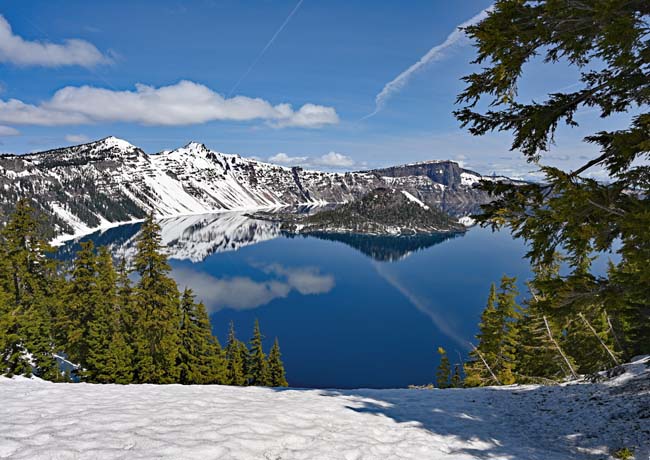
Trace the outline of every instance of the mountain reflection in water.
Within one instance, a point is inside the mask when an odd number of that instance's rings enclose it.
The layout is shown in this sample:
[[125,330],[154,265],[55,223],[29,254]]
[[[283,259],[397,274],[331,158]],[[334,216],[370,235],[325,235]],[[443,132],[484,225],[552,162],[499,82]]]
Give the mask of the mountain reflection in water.
[[[320,232],[297,236],[281,231],[280,223],[250,218],[246,213],[232,212],[224,212],[212,214],[183,216],[159,220],[162,242],[169,257],[178,260],[187,260],[197,263],[203,261],[212,254],[237,250],[243,247],[280,237],[293,238],[315,238],[343,243],[378,261],[387,262],[400,260],[416,251],[425,249],[450,239],[462,236],[462,233],[445,233],[402,236],[380,235],[342,234]],[[75,252],[79,250],[81,242],[92,240],[96,246],[108,246],[116,258],[126,258],[128,262],[135,254],[135,244],[141,223],[132,223],[97,232],[69,242],[59,248],[55,256],[62,260],[71,259]]]

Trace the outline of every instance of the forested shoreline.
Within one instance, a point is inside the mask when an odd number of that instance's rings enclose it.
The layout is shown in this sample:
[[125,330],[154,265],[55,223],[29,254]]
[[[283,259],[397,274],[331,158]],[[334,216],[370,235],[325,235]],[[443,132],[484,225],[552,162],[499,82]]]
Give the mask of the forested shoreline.
[[[47,255],[52,251],[44,238],[41,224],[29,200],[20,200],[0,235],[0,366],[3,375],[33,375],[50,381],[81,381],[95,383],[160,383],[288,386],[277,337],[267,356],[263,348],[263,337],[257,320],[248,346],[238,339],[232,322],[226,346],[222,347],[218,339],[214,336],[205,306],[197,300],[188,286],[181,291],[169,274],[171,270],[160,240],[160,228],[150,215],[143,224],[136,245],[136,255],[130,265],[123,259],[116,265],[107,247],[95,248],[92,242],[84,242],[68,268]],[[63,360],[71,365],[64,371],[60,364]]]
[[559,262],[545,269],[536,271],[534,280],[527,282],[529,293],[522,303],[518,301],[520,294],[515,277],[503,276],[498,287],[494,282],[491,286],[485,307],[482,313],[475,345],[473,343],[467,362],[461,363],[457,362],[452,366],[446,351],[442,348],[437,349],[442,359],[436,373],[436,386],[440,388],[520,384],[554,384],[585,377],[597,380],[599,372],[618,368],[623,363],[644,353],[645,332],[648,326],[634,321],[636,313],[628,308],[607,309],[605,305],[591,305],[588,309],[568,311],[551,307],[558,299],[548,287],[553,280],[559,280]]

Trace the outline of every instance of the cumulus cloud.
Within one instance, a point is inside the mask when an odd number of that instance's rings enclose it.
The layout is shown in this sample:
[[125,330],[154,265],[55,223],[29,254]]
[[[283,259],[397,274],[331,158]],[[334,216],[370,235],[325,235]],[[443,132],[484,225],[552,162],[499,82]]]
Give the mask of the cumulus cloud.
[[411,66],[385,85],[381,91],[375,98],[375,110],[363,118],[366,119],[372,117],[380,111],[385,105],[388,99],[403,89],[408,83],[411,77],[430,63],[437,61],[445,57],[445,53],[457,46],[467,45],[469,41],[463,29],[467,27],[478,23],[487,17],[493,7],[490,6],[465,22],[457,26],[447,37],[444,42],[431,48],[420,60]]
[[77,144],[81,144],[89,142],[91,140],[86,135],[80,134],[69,134],[65,136],[65,140],[70,143]]
[[18,135],[21,133],[16,129],[11,127],[0,125],[0,136],[13,136]]
[[44,107],[26,104],[19,100],[15,99],[10,99],[6,101],[0,99],[0,121],[20,125],[36,125],[45,126],[66,125],[81,124],[88,123],[88,120],[80,114],[67,113]]
[[320,167],[332,168],[336,169],[341,168],[349,168],[355,166],[359,166],[352,158],[346,155],[332,151],[326,154],[317,157],[301,156],[291,156],[285,153],[279,153],[268,158],[270,162],[287,166]]
[[112,62],[110,58],[102,53],[93,45],[86,41],[78,39],[68,39],[61,44],[57,44],[39,41],[28,41],[13,33],[11,26],[4,17],[0,14],[0,62],[7,62],[22,66],[41,66],[46,67],[75,66],[91,67]]
[[338,124],[339,118],[334,108],[311,104],[309,103],[302,106],[297,112],[293,112],[290,105],[284,104],[280,106],[285,115],[277,120],[271,122],[272,126],[280,128],[287,127],[320,127],[331,124]]
[[318,166],[324,166],[337,168],[346,167],[350,167],[355,165],[355,161],[348,156],[335,152],[330,152],[326,154],[319,157],[314,160],[314,164]]
[[327,293],[335,286],[334,278],[330,275],[321,274],[315,267],[286,267],[276,264],[258,267],[265,273],[273,277],[267,280],[254,280],[248,277],[217,278],[211,275],[186,268],[176,268],[172,274],[180,287],[191,286],[198,299],[202,300],[208,309],[213,312],[225,308],[240,310],[253,309],[269,303],[275,299],[286,298],[293,290],[303,295],[313,295]]
[[88,86],[61,88],[50,99],[37,105],[27,104],[15,99],[0,102],[0,122],[49,126],[83,124],[106,122],[131,122],[146,125],[176,126],[198,124],[214,121],[234,121],[265,120],[273,126],[288,127],[318,128],[328,124],[336,124],[339,120],[335,109],[307,103],[295,111],[290,104],[273,105],[266,100],[241,96],[226,98],[204,85],[189,81],[181,81],[176,84],[157,88],[139,83],[133,91],[119,91]]
[[297,165],[306,162],[309,158],[305,156],[290,156],[285,153],[281,152],[268,158],[268,161],[279,164],[284,165]]

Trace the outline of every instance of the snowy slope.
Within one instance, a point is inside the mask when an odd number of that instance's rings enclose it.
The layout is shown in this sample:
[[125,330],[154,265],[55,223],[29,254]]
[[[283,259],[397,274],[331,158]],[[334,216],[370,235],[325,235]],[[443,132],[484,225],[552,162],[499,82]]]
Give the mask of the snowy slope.
[[427,205],[422,202],[422,201],[415,197],[407,191],[406,190],[402,190],[402,194],[407,197],[408,200],[417,204],[421,207],[426,210],[431,209]]
[[37,207],[48,217],[55,236],[67,237],[143,218],[152,211],[158,218],[229,210],[253,210],[301,204],[341,203],[351,201],[378,187],[390,187],[405,191],[408,197],[427,206],[436,206],[459,217],[478,210],[479,205],[490,200],[487,194],[474,188],[481,175],[461,168],[451,161],[434,161],[369,171],[338,173],[311,171],[297,167],[289,168],[210,150],[203,144],[192,142],[181,148],[150,155],[124,140],[110,137],[91,143],[26,155],[0,155],[0,216],[6,216],[19,198],[32,198]]
[[528,386],[455,390],[311,390],[225,387],[220,386],[55,384],[36,380],[0,378],[0,458],[27,459],[118,459],[316,459],[378,460],[401,459],[433,460],[508,459],[534,460],[607,459],[612,452],[622,447],[635,448],[636,459],[647,459],[650,452],[650,373],[645,363],[639,361],[628,366],[625,374],[607,382],[596,384],[578,384],[550,387]]

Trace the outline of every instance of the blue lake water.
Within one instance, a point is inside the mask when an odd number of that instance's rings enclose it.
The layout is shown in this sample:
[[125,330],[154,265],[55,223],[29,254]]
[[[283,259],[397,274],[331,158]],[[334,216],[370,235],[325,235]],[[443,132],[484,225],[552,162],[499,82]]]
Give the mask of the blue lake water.
[[[502,275],[517,276],[523,291],[524,281],[530,276],[524,244],[505,231],[495,233],[475,226],[464,235],[405,238],[354,236],[287,237],[273,223],[252,220],[242,215],[226,213],[220,215],[192,216],[162,221],[164,243],[168,246],[174,277],[181,287],[190,286],[210,310],[214,331],[223,344],[227,336],[228,323],[233,320],[239,339],[249,340],[254,319],[259,319],[268,350],[275,336],[279,338],[290,385],[298,387],[343,388],[390,388],[432,383],[438,362],[437,347],[445,347],[454,363],[466,356],[491,284],[499,281]],[[139,225],[133,224],[86,237],[111,246],[116,255],[128,257],[133,254],[133,240]],[[60,258],[68,258],[77,245],[72,242],[59,250]]]

